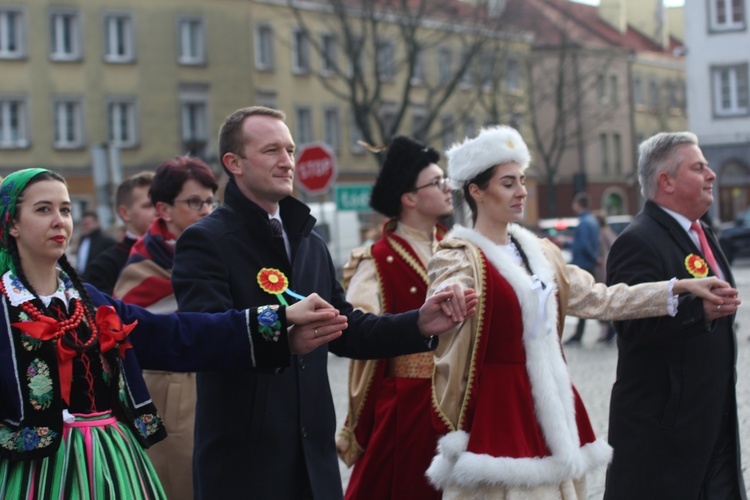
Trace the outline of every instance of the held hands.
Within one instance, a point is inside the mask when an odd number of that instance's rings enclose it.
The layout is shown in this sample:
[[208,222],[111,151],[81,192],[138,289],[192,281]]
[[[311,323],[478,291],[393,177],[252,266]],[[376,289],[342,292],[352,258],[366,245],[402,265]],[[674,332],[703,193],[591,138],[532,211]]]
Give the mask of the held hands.
[[289,323],[294,325],[289,328],[289,343],[292,354],[307,354],[318,347],[339,337],[348,326],[346,316],[340,315],[338,311],[316,293],[313,293],[303,300],[286,308],[286,316]]
[[427,299],[419,311],[418,325],[422,334],[427,337],[444,333],[466,320],[470,316],[475,313],[478,300],[476,292],[472,289],[464,289],[460,284],[453,284],[437,292]]
[[738,291],[726,282],[716,277],[708,277],[699,279],[688,279],[678,280],[675,284],[674,289],[675,293],[691,293],[703,299],[704,314],[706,321],[710,322],[721,317],[732,315],[736,312],[738,307],[741,302],[738,298]]

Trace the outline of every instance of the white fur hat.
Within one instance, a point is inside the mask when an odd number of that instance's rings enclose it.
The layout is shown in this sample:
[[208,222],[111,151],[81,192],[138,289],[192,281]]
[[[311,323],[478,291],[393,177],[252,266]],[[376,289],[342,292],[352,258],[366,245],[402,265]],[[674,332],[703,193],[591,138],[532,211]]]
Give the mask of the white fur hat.
[[476,138],[465,140],[452,146],[446,153],[448,164],[448,176],[451,180],[455,188],[460,189],[469,181],[484,171],[496,165],[512,162],[518,163],[524,171],[528,168],[530,161],[530,154],[528,148],[518,131],[511,127],[503,125],[499,125],[482,129]]

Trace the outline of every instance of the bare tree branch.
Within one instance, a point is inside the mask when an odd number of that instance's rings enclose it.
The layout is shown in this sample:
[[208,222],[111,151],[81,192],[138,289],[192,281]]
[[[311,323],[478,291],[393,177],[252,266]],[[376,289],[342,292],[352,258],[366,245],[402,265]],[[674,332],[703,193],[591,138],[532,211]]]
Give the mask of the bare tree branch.
[[[427,138],[431,130],[441,134],[439,118],[458,97],[461,101],[460,109],[454,114],[464,120],[475,106],[476,94],[462,92],[462,82],[467,74],[473,71],[482,48],[487,46],[487,41],[515,36],[501,31],[498,19],[490,16],[483,2],[473,5],[455,0],[340,0],[318,1],[286,0],[295,22],[307,36],[311,47],[323,60],[326,56],[325,47],[314,35],[311,25],[324,24],[340,43],[346,67],[336,65],[332,75],[315,74],[325,91],[348,105],[352,111],[354,123],[365,142],[376,145],[389,143],[393,136],[403,131],[412,107],[417,106],[425,110],[420,122],[411,133]],[[438,49],[444,46],[459,52],[447,78],[440,81],[418,73],[426,58],[435,56]],[[505,59],[501,50],[492,53],[499,62]]]

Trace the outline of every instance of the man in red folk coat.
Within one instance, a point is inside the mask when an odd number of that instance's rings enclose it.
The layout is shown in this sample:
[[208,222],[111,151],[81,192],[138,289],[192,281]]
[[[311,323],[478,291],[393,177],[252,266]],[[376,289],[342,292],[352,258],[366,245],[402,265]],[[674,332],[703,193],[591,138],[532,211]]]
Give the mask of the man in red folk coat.
[[[351,361],[349,387],[349,412],[346,422],[337,439],[338,454],[350,466],[354,466],[346,494],[346,499],[367,498],[407,498],[415,500],[440,498],[440,493],[433,489],[425,477],[437,443],[437,435],[431,420],[431,381],[433,366],[432,352],[427,352],[371,361]],[[356,308],[377,314],[407,312],[423,303],[428,285],[427,264],[445,230],[437,221],[452,212],[452,195],[443,171],[437,164],[440,157],[437,151],[405,136],[396,136],[388,148],[384,165],[373,188],[370,203],[373,209],[390,218],[383,228],[382,237],[371,246],[354,249],[343,274],[348,283],[347,300]]]

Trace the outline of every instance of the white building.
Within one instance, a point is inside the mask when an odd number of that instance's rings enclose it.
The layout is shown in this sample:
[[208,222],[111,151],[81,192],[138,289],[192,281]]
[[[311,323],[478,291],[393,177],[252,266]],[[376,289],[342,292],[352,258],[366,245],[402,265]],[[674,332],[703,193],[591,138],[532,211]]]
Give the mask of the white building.
[[749,84],[750,44],[750,32],[748,28],[748,16],[750,0],[687,0],[684,8],[687,82],[687,98],[690,129],[698,135],[701,147],[710,165],[717,173],[718,178],[714,185],[716,202],[710,215],[723,221],[734,219],[739,212],[750,204],[750,93]]

